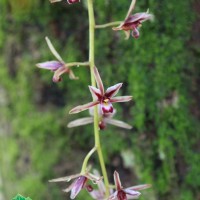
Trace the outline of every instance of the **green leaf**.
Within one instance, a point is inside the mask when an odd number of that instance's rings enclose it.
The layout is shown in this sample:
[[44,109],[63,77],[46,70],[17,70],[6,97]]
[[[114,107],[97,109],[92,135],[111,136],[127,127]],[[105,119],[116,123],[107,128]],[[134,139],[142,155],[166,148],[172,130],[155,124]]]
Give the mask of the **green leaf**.
[[32,199],[28,197],[26,198],[19,194],[15,196],[12,200],[30,200]]

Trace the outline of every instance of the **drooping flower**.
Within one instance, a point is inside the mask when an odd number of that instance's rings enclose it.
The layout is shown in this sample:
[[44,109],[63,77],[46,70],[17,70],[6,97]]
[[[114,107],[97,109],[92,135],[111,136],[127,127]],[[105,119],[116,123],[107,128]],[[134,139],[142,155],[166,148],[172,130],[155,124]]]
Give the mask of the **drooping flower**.
[[116,191],[111,195],[110,196],[108,200],[120,200],[137,199],[140,195],[142,193],[138,192],[138,190],[142,190],[150,187],[150,185],[146,184],[142,185],[134,186],[128,188],[124,188],[122,187],[118,172],[116,170],[114,173],[114,178],[116,189]]
[[67,67],[67,64],[66,64],[58,53],[53,46],[50,40],[49,40],[48,37],[45,38],[48,46],[53,55],[57,58],[57,61],[53,60],[54,61],[48,61],[36,64],[37,67],[40,68],[50,70],[53,72],[54,72],[53,79],[52,77],[53,82],[57,82],[61,81],[61,75],[66,73],[69,74],[69,78],[72,79],[77,79],[77,77],[75,77],[71,69]]
[[[99,127],[101,130],[106,128],[107,124],[109,124],[123,128],[127,129],[131,129],[133,127],[128,124],[124,122],[119,120],[113,119],[113,117],[116,113],[116,109],[113,110],[113,113],[102,113],[100,109],[100,107],[98,104],[98,113],[99,123]],[[75,121],[71,121],[68,125],[68,128],[77,127],[75,126],[80,126],[92,123],[94,122],[94,108],[92,107],[93,108],[89,108],[89,112],[91,116],[92,117],[86,117],[74,120]]]
[[[125,32],[126,36],[125,40],[126,38],[127,40],[130,36],[130,32],[133,38],[138,38],[140,34],[139,33],[139,27],[141,27],[143,22],[145,21],[153,18],[153,15],[148,13],[148,10],[147,12],[137,13],[133,15],[131,15],[132,10],[133,11],[135,3],[135,0],[133,0],[130,6],[129,10],[125,19],[118,27],[113,27],[113,30],[117,31],[119,30],[123,30]],[[132,34],[131,32],[132,30]]]
[[115,85],[110,87],[104,93],[104,87],[98,71],[96,67],[94,67],[94,74],[95,78],[98,88],[91,86],[89,86],[90,91],[93,97],[93,100],[95,101],[82,105],[78,106],[69,111],[70,114],[78,113],[96,105],[99,104],[101,108],[101,112],[104,113],[111,113],[113,112],[113,108],[112,103],[119,102],[126,102],[131,100],[132,98],[132,96],[122,96],[114,97],[118,92],[121,87],[122,87],[122,83],[119,83]]
[[[76,3],[81,1],[79,0],[67,0],[68,3],[71,4]],[[63,0],[50,0],[51,3],[59,2]]]
[[72,180],[73,179],[75,179],[70,186],[63,190],[65,192],[71,192],[70,198],[73,199],[77,196],[80,191],[85,188],[86,189],[90,192],[93,190],[92,186],[89,184],[87,184],[88,180],[90,180],[94,183],[96,183],[102,179],[102,178],[92,174],[88,172],[82,174],[81,173],[69,176],[59,178],[50,180],[49,182],[68,182]]

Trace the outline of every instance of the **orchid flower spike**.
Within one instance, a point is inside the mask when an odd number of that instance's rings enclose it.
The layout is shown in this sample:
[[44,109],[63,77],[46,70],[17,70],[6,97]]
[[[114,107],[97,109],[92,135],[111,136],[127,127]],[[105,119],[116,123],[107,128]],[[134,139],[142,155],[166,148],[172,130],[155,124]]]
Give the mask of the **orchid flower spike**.
[[56,50],[55,49],[48,37],[47,37],[45,38],[48,46],[53,55],[57,58],[57,61],[53,60],[54,61],[48,61],[41,63],[36,64],[37,67],[40,68],[50,70],[53,72],[54,72],[53,79],[52,77],[53,82],[57,82],[61,81],[61,75],[68,72],[70,79],[77,79],[77,77],[75,77],[71,69],[67,67],[67,65],[63,60]]
[[124,96],[114,97],[118,92],[121,87],[122,87],[122,83],[119,83],[115,85],[110,87],[104,93],[104,87],[100,76],[98,71],[96,67],[94,67],[94,74],[95,78],[98,88],[91,86],[89,86],[90,91],[92,95],[94,101],[83,105],[78,106],[69,111],[70,114],[78,113],[87,109],[89,109],[89,108],[99,104],[101,108],[101,112],[105,114],[106,113],[113,113],[113,108],[112,103],[119,102],[126,102],[131,100],[132,98],[132,96]]
[[[131,129],[133,127],[128,124],[122,121],[114,119],[112,119],[113,117],[116,113],[116,109],[113,110],[113,113],[106,113],[102,114],[100,106],[98,104],[98,110],[99,124],[99,128],[102,130],[106,128],[107,124],[110,124],[119,127],[127,129]],[[77,119],[73,121],[72,121],[67,125],[69,129],[70,128],[80,126],[93,123],[94,121],[94,107],[90,107],[92,108],[89,108],[89,112],[91,116],[92,117],[88,117]]]
[[[76,3],[81,1],[79,0],[67,0],[68,4],[71,4]],[[51,3],[54,3],[62,1],[63,0],[50,0]]]
[[146,184],[142,185],[134,186],[128,188],[124,188],[122,187],[119,175],[117,171],[115,171],[114,174],[114,178],[116,189],[116,191],[111,195],[110,196],[108,199],[109,200],[122,200],[133,199],[137,199],[140,195],[141,193],[137,191],[139,190],[142,190],[150,187],[150,185]]
[[118,27],[113,27],[114,32],[115,31],[122,30],[124,31],[126,36],[125,39],[128,39],[130,37],[130,33],[132,30],[131,36],[137,39],[139,36],[139,32],[138,28],[142,26],[142,22],[149,20],[153,18],[153,15],[148,13],[148,9],[147,12],[137,13],[133,15],[131,15],[132,10],[133,11],[135,3],[135,0],[132,0],[132,2],[130,6],[129,10],[125,19]]
[[81,190],[81,189],[85,189],[84,188],[88,190],[88,192],[91,192],[93,189],[91,185],[86,183],[90,180],[94,183],[96,184],[97,183],[103,178],[90,173],[87,171],[86,173],[82,174],[83,173],[76,174],[69,176],[58,178],[50,180],[48,181],[51,182],[68,182],[72,180],[73,179],[75,179],[70,186],[63,190],[65,192],[71,192],[70,198],[73,199],[76,197]]

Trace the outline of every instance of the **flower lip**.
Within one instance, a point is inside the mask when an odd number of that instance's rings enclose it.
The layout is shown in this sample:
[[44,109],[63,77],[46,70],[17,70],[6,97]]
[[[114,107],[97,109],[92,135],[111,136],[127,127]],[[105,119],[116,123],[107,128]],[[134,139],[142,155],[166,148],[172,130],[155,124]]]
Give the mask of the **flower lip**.
[[106,98],[107,99],[103,99],[100,104],[101,106],[101,110],[102,108],[103,113],[112,113],[113,111],[113,107],[110,101],[110,99]]

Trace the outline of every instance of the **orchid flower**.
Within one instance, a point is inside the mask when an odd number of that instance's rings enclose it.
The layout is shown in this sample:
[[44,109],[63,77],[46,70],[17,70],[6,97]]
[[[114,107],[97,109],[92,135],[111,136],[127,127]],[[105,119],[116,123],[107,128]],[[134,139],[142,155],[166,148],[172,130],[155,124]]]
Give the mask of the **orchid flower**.
[[137,38],[139,37],[139,32],[138,28],[141,27],[142,22],[153,18],[153,15],[148,13],[148,10],[147,12],[137,13],[133,15],[131,15],[132,10],[133,11],[135,4],[135,0],[132,0],[132,2],[130,6],[129,10],[125,19],[118,27],[113,27],[113,30],[117,31],[119,30],[123,30],[125,32],[126,38],[124,39],[128,39],[130,37],[130,33],[132,29],[132,37]]
[[98,183],[102,178],[90,173],[87,171],[86,173],[82,174],[81,173],[72,175],[70,176],[63,177],[55,179],[49,180],[49,182],[68,182],[72,180],[73,179],[75,179],[70,186],[63,190],[65,192],[71,192],[70,198],[73,199],[77,196],[80,191],[85,188],[86,189],[90,192],[93,190],[92,186],[88,184],[87,183],[88,180],[90,180],[94,183]]
[[[113,113],[103,113],[103,115],[100,109],[100,107],[98,104],[99,125],[99,127],[101,130],[106,128],[106,125],[109,124],[117,126],[123,128],[127,129],[131,129],[133,127],[128,124],[122,121],[114,119],[112,119],[113,117],[116,113],[116,109],[113,110]],[[92,123],[94,122],[94,108],[92,107],[93,108],[89,108],[89,112],[91,116],[92,117],[88,117],[77,119],[73,121],[72,121],[68,124],[68,128],[77,127],[75,126],[80,126]]]
[[[67,0],[68,4],[71,4],[76,3],[81,1],[79,0]],[[63,0],[50,0],[51,3],[59,2]]]
[[134,186],[128,188],[124,188],[122,187],[118,172],[116,170],[114,173],[114,178],[116,189],[116,191],[110,196],[108,200],[120,200],[137,199],[140,195],[142,193],[138,192],[138,190],[142,190],[150,187],[150,185],[146,184],[142,185]]
[[47,37],[45,38],[48,46],[53,55],[57,58],[57,61],[53,60],[54,61],[48,61],[36,64],[37,67],[44,69],[51,70],[53,73],[54,71],[53,79],[52,77],[53,82],[57,82],[61,81],[61,75],[68,72],[70,79],[77,79],[77,77],[75,77],[71,69],[67,67],[67,65],[63,60],[56,50],[55,49],[48,37]]
[[95,101],[82,105],[78,106],[69,111],[70,114],[78,113],[96,105],[99,104],[101,108],[101,112],[104,113],[111,113],[113,112],[113,108],[112,103],[119,102],[126,102],[131,100],[132,98],[132,96],[124,96],[114,97],[118,92],[121,87],[122,87],[122,83],[119,83],[115,85],[110,87],[104,93],[104,87],[98,71],[96,67],[94,67],[94,74],[95,78],[98,88],[91,86],[89,86],[89,89],[93,97],[93,100]]

